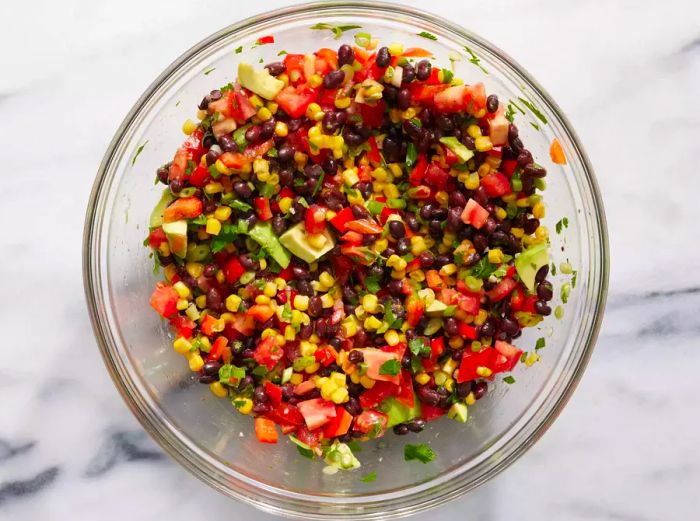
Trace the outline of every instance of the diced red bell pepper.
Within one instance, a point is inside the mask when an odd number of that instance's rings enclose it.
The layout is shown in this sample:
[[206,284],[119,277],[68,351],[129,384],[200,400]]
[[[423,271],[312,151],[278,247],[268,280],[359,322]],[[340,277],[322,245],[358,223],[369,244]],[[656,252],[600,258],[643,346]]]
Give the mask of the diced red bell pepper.
[[291,280],[294,277],[291,264],[279,272],[277,276],[287,281]]
[[345,410],[345,408],[339,405],[336,405],[336,415],[323,427],[323,436],[328,439],[345,435],[348,431],[353,420],[353,416]]
[[295,87],[291,85],[281,90],[275,99],[281,109],[293,118],[299,118],[305,115],[308,105],[317,100],[317,91],[308,87]]
[[522,309],[520,309],[524,312],[531,313],[536,313],[535,305],[538,299],[537,295],[529,295],[525,297],[523,302]]
[[471,224],[474,228],[479,229],[485,224],[489,216],[489,212],[473,199],[470,198],[467,203],[461,215],[461,220],[466,224]]
[[381,155],[378,148],[375,137],[371,135],[367,141],[370,147],[370,150],[367,154],[367,159],[374,164],[378,164],[381,163]]
[[188,179],[189,183],[193,186],[199,187],[203,187],[206,183],[210,177],[209,171],[206,167],[202,165],[198,165],[191,174]]
[[398,393],[396,396],[397,401],[410,408],[413,408],[415,404],[415,397],[413,387],[413,379],[410,371],[403,369],[401,375],[401,382]]
[[269,305],[263,304],[255,304],[248,309],[246,313],[247,315],[252,317],[259,322],[263,323],[270,319],[274,314],[274,310]]
[[329,345],[327,345],[317,349],[314,354],[316,361],[325,367],[335,362],[337,355],[337,353],[333,347]]
[[385,381],[377,381],[373,387],[364,391],[360,394],[359,401],[361,406],[366,409],[373,408],[380,404],[382,401],[391,396],[396,396],[400,387],[393,383]]
[[312,380],[306,380],[296,385],[293,390],[294,394],[301,396],[311,391],[316,388],[315,382]]
[[326,222],[325,215],[327,209],[319,205],[313,204],[305,211],[305,220],[304,220],[306,232],[309,234],[318,234],[323,232],[326,228]]
[[431,348],[431,358],[434,360],[438,359],[443,353],[445,350],[445,340],[443,336],[441,336],[436,338],[432,338],[430,346]]
[[278,439],[278,434],[274,422],[267,418],[261,417],[257,417],[254,421],[255,434],[258,441],[265,443],[277,443]]
[[178,314],[176,314],[170,318],[169,322],[172,327],[176,330],[178,336],[181,336],[188,339],[194,335],[192,333],[196,326],[195,322],[185,316]]
[[275,42],[274,36],[270,35],[260,37],[256,40],[256,44],[258,45],[271,44]]
[[297,71],[302,76],[301,80],[303,81],[304,67],[304,54],[286,54],[283,62],[287,70],[288,75],[293,71]]
[[486,192],[489,197],[498,197],[509,194],[512,190],[509,179],[504,175],[499,172],[496,172],[485,175],[481,180],[481,186],[483,186]]
[[508,360],[497,365],[493,368],[494,372],[498,372],[511,371],[515,366],[519,360],[522,354],[522,350],[504,341],[496,340],[494,347],[497,352]]
[[382,124],[386,106],[385,101],[381,100],[372,105],[361,103],[358,104],[359,112],[363,120],[364,126],[371,128],[379,128]]
[[157,227],[150,232],[148,238],[148,242],[149,246],[153,249],[159,248],[162,243],[167,242],[167,238],[162,228],[163,227]]
[[477,337],[476,327],[470,325],[463,322],[459,322],[458,329],[459,327],[459,335],[463,338],[470,340],[475,340]]
[[477,353],[470,352],[468,349],[464,352],[460,366],[455,378],[458,383],[462,383],[467,381],[471,381],[480,378],[476,368],[483,367],[490,369],[494,358],[493,354],[496,351],[492,348],[485,348]]
[[415,327],[423,316],[425,308],[424,304],[417,296],[412,296],[408,298],[406,306],[407,314],[407,321],[411,327]]
[[522,288],[518,285],[511,294],[510,303],[512,312],[518,311],[522,310],[525,298],[524,292]]
[[434,187],[439,190],[444,190],[450,177],[448,172],[443,169],[438,165],[434,163],[430,163],[427,168],[425,175],[425,182],[429,185]]
[[213,336],[218,331],[214,330],[219,326],[219,321],[210,314],[205,315],[200,324],[201,332],[207,336]]
[[421,407],[421,417],[426,421],[431,421],[440,417],[446,414],[446,410],[441,408],[437,406],[433,406],[422,402]]
[[[338,68],[338,57],[336,51],[328,48],[322,48],[315,52],[317,59],[317,72],[325,73]],[[327,70],[319,70],[318,63],[322,59],[326,64],[328,68]]]
[[276,338],[272,335],[261,340],[258,344],[254,352],[254,358],[257,363],[265,366],[268,370],[272,370],[282,358],[284,355],[284,351],[281,347],[277,345]]
[[336,416],[336,409],[334,403],[325,401],[321,398],[317,398],[300,402],[299,401],[298,407],[308,428],[312,430],[319,428],[327,423]]
[[251,316],[244,313],[236,313],[233,324],[234,329],[240,333],[245,336],[249,336],[254,332],[255,326],[255,319]]
[[239,257],[234,256],[227,260],[223,268],[223,272],[226,279],[228,283],[233,283],[237,282],[246,270],[245,269],[238,258]]
[[209,352],[206,357],[207,361],[216,361],[221,360],[225,352],[228,348],[228,338],[219,335],[213,343],[211,348]]
[[178,221],[184,219],[190,219],[195,218],[202,213],[203,203],[199,198],[195,197],[178,198],[170,204],[163,212],[163,222],[166,223]]
[[243,155],[249,160],[253,160],[256,158],[264,156],[268,151],[274,147],[274,139],[270,139],[254,145],[249,145],[244,149]]
[[330,222],[338,231],[342,233],[346,231],[348,222],[354,220],[354,216],[351,207],[345,207],[334,216],[330,221]]
[[496,286],[489,291],[487,293],[492,302],[498,302],[506,297],[517,287],[517,283],[511,278],[506,277],[501,280]]
[[218,159],[228,168],[230,168],[238,170],[244,167],[251,160],[244,155],[244,154],[237,152],[226,152],[221,154]]
[[258,217],[263,221],[267,221],[273,218],[272,212],[270,207],[270,203],[269,199],[262,197],[255,197],[253,201]]
[[176,291],[173,287],[168,285],[163,282],[158,282],[150,300],[151,306],[164,318],[168,318],[177,312],[177,302],[179,297]]
[[275,422],[281,425],[287,425],[300,426],[304,424],[304,419],[297,407],[286,403],[281,403],[281,404],[272,409],[266,416]]
[[277,406],[281,404],[283,396],[281,387],[270,382],[264,382],[264,388],[265,392],[273,406]]
[[410,175],[409,176],[409,182],[412,186],[416,186],[420,185],[423,181],[428,165],[428,161],[425,154],[419,154],[417,158],[416,162]]
[[357,232],[353,231],[348,231],[340,237],[344,243],[350,245],[357,246],[361,246],[363,242],[363,235]]
[[351,221],[346,222],[346,229],[353,231],[363,234],[378,234],[382,233],[383,229],[381,226],[374,222],[367,219],[358,219]]
[[443,284],[443,281],[437,270],[428,270],[425,274],[426,278],[426,282],[429,288],[436,290],[442,288]]
[[501,169],[506,176],[512,176],[516,169],[518,165],[517,160],[513,159],[507,159],[502,161],[501,165]]

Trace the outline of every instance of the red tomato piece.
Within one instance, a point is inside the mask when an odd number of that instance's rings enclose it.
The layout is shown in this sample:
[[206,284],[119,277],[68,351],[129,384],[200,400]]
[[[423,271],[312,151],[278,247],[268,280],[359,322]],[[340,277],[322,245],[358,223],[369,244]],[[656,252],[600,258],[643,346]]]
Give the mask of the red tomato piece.
[[272,370],[274,368],[284,355],[284,351],[281,347],[277,345],[275,337],[267,337],[259,342],[254,352],[254,358],[257,363],[265,366],[268,370]]
[[198,165],[191,174],[188,179],[189,183],[193,186],[199,187],[203,187],[211,176],[207,168],[202,165]]
[[476,328],[463,322],[459,322],[458,329],[459,327],[459,334],[460,336],[469,340],[476,340],[477,336]]
[[388,416],[376,410],[366,410],[356,417],[353,428],[354,430],[365,434],[376,433],[375,437],[377,438],[382,436],[386,430],[386,426],[388,423]]
[[461,220],[466,224],[471,224],[474,228],[479,229],[485,224],[489,216],[489,212],[477,202],[470,198],[461,215]]
[[435,163],[431,163],[427,168],[425,175],[425,182],[429,185],[434,187],[439,190],[444,190],[450,177],[448,172],[443,169]]
[[361,406],[366,409],[375,407],[381,403],[382,401],[391,396],[395,396],[398,392],[399,388],[396,384],[385,381],[377,381],[373,387],[364,391],[360,394],[359,401]]
[[157,249],[162,243],[167,242],[167,238],[162,228],[163,227],[159,227],[154,229],[149,233],[148,240],[149,247],[153,249]]
[[233,283],[237,282],[246,270],[245,269],[238,258],[234,256],[229,259],[226,263],[223,268],[223,272],[228,283]]
[[297,407],[286,403],[282,403],[270,411],[266,416],[273,420],[277,424],[284,425],[302,426],[304,422],[304,419]]
[[215,328],[219,325],[217,319],[210,315],[206,315],[202,320],[200,326],[201,332],[207,336],[212,336],[216,333]]
[[483,186],[486,192],[489,197],[499,197],[511,193],[512,189],[508,178],[499,172],[495,172],[486,175],[481,180],[481,186]]
[[511,278],[503,278],[496,286],[489,291],[487,293],[492,302],[498,302],[506,297],[517,287],[517,283]]
[[176,291],[173,287],[168,285],[163,282],[158,282],[154,291],[151,296],[150,303],[153,308],[164,318],[168,318],[177,312],[177,302],[179,297]]
[[266,393],[272,405],[277,406],[281,404],[283,396],[281,387],[270,382],[264,382],[264,388]]
[[163,222],[166,223],[172,222],[184,219],[190,219],[195,218],[201,214],[203,206],[202,201],[196,197],[178,198],[169,205],[164,211],[163,216]]
[[421,417],[427,421],[431,421],[440,417],[446,414],[446,410],[436,406],[433,406],[428,404],[422,403],[421,406]]
[[273,215],[270,207],[270,203],[269,199],[262,197],[255,197],[253,201],[258,217],[263,221],[267,221],[272,219]]
[[464,111],[466,106],[465,99],[468,93],[468,87],[462,85],[449,87],[435,95],[434,100],[435,108],[441,112],[450,113]]
[[372,348],[362,349],[364,357],[364,361],[367,365],[367,376],[373,379],[392,383],[395,385],[399,385],[400,381],[400,375],[381,374],[381,369],[382,365],[389,361],[394,360],[400,363],[400,359],[396,353],[391,353]]
[[386,106],[385,101],[381,100],[372,105],[361,103],[358,104],[359,112],[363,120],[364,125],[371,128],[377,128],[381,127]]
[[306,232],[309,234],[319,234],[326,230],[326,221],[325,217],[327,209],[319,205],[313,204],[305,211],[305,220],[304,220]]
[[332,402],[328,402],[320,398],[316,398],[309,400],[299,402],[298,407],[308,428],[312,430],[316,429],[324,425],[336,416],[336,411],[335,406]]
[[424,313],[425,305],[418,297],[412,296],[407,300],[407,317],[406,319],[411,327],[415,327],[417,325]]
[[258,38],[256,41],[257,45],[271,44],[275,42],[274,36],[270,35],[266,35],[268,36],[263,36]]
[[347,230],[347,226],[346,226],[349,221],[354,220],[354,216],[351,207],[345,207],[332,218],[330,222],[338,231],[342,233]]
[[305,114],[309,104],[317,100],[317,92],[313,89],[306,87],[295,87],[290,85],[282,90],[275,99],[281,109],[285,111],[291,118],[300,118]]

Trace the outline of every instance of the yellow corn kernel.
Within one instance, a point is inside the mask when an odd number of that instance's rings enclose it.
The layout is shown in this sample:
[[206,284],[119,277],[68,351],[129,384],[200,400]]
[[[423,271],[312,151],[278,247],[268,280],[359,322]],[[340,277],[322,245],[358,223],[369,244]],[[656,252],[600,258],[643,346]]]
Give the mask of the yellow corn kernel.
[[206,295],[201,295],[197,297],[196,296],[195,302],[196,306],[200,309],[204,309],[206,306]]
[[279,121],[275,124],[275,134],[280,137],[286,137],[288,134],[288,126],[285,122]]
[[527,208],[529,205],[529,200],[526,198],[520,198],[515,201],[517,207],[522,208]]
[[288,213],[293,203],[293,199],[290,197],[285,197],[281,198],[278,204],[279,204],[280,209],[284,214]]
[[349,107],[352,101],[351,97],[346,97],[342,96],[336,98],[334,103],[337,109],[345,109]]
[[543,203],[542,202],[538,202],[533,206],[532,211],[534,217],[538,219],[543,219],[545,216],[545,207]]
[[277,112],[279,108],[279,104],[273,101],[266,101],[266,106],[274,116]]
[[445,265],[439,270],[439,274],[442,276],[448,276],[452,275],[457,272],[457,268],[456,264],[452,263],[450,263]]
[[501,207],[496,207],[495,214],[497,220],[502,221],[507,218],[507,213],[505,209]]
[[354,317],[350,316],[345,319],[341,324],[341,330],[343,333],[345,338],[349,338],[357,334],[357,323]]
[[269,120],[272,116],[272,114],[269,108],[265,107],[261,107],[257,112],[256,114],[258,118],[262,121],[266,121]]
[[315,363],[310,365],[305,368],[305,372],[308,374],[312,374],[318,371],[320,367],[320,365],[319,363]]
[[376,382],[372,379],[367,376],[364,376],[360,377],[359,382],[361,385],[367,389],[369,389],[373,388]]
[[349,204],[364,204],[364,199],[362,195],[360,193],[358,189],[351,194],[347,194],[346,196]]
[[215,381],[209,385],[209,387],[212,393],[216,396],[220,398],[226,397],[228,393],[227,389],[218,381]]
[[296,331],[293,326],[289,325],[288,324],[285,328],[284,333],[284,339],[289,342],[291,342],[295,340],[296,336]]
[[[223,283],[225,280],[225,276],[222,270],[218,270],[216,273],[216,279],[219,283]],[[232,253],[230,250],[229,253]]]
[[308,81],[310,85],[311,86],[315,88],[320,86],[323,80],[319,74],[312,74],[308,80]]
[[179,297],[183,299],[184,299],[188,298],[191,294],[190,289],[181,281],[179,281],[173,285],[173,287],[176,291]]
[[485,136],[475,138],[475,146],[476,150],[480,152],[484,152],[492,149],[493,145],[489,137]]
[[474,394],[473,392],[470,392],[465,399],[465,403],[468,405],[472,405],[477,402]]
[[474,320],[474,324],[479,325],[483,325],[483,324],[486,320],[488,318],[488,314],[485,309],[480,309],[477,315]]
[[197,111],[196,116],[200,121],[206,118],[208,114],[206,110],[201,109]]
[[173,348],[177,353],[183,354],[189,352],[192,347],[191,342],[183,337],[177,337],[173,343]]
[[449,359],[444,363],[441,370],[449,376],[452,375],[457,368],[459,364],[460,363],[456,361],[451,358],[447,358]]
[[488,261],[493,264],[499,264],[503,262],[504,256],[502,250],[498,248],[488,250]]
[[168,256],[172,253],[171,252],[168,242],[162,242],[159,247],[159,250],[162,256]]
[[387,173],[385,169],[381,167],[378,167],[372,171],[372,176],[376,181],[383,182],[387,181],[388,177]]
[[415,234],[410,240],[411,244],[411,253],[416,257],[421,253],[427,249],[427,245],[424,238]]
[[258,181],[266,183],[269,182],[270,179],[272,175],[269,171],[260,171],[255,174]]
[[204,186],[204,192],[211,195],[212,194],[219,193],[223,191],[223,185],[219,182],[211,182]]
[[334,382],[336,386],[341,387],[346,385],[346,375],[342,373],[335,371],[337,372],[332,372],[330,376],[330,380]]
[[277,79],[283,82],[285,87],[289,85],[289,80],[290,82],[289,76],[285,73],[283,73],[278,76],[277,75]]
[[441,386],[445,383],[448,377],[448,375],[442,371],[438,371],[433,372],[433,377],[436,384],[436,385]]
[[365,329],[368,330],[375,330],[382,326],[382,321],[373,316],[369,316],[369,317],[365,319],[363,324]]
[[333,392],[330,397],[331,401],[337,404],[340,404],[348,401],[349,395],[348,389],[344,387],[340,387]]
[[352,383],[359,384],[360,382],[362,377],[360,376],[358,372],[351,372],[353,373],[349,373],[350,379]]
[[511,234],[517,238],[523,238],[524,234],[524,229],[522,228],[512,228],[511,230]]
[[454,336],[456,337],[451,337],[448,343],[449,343],[450,347],[454,349],[458,349],[462,347],[464,343],[464,339],[463,338],[459,336]]
[[191,119],[187,119],[183,124],[182,129],[183,133],[187,135],[189,135],[193,133],[197,128],[197,124],[192,121]]
[[480,376],[486,378],[492,375],[493,371],[489,368],[484,366],[478,366],[476,370],[476,373]]
[[294,297],[293,304],[294,308],[300,311],[305,311],[308,309],[309,301],[309,297],[305,295],[299,295],[299,294]]
[[267,281],[269,282],[266,282],[263,290],[263,294],[268,297],[271,298],[276,296],[277,292],[277,287],[276,283],[272,281]]
[[332,308],[334,305],[334,300],[332,296],[327,293],[323,295],[322,294],[321,299],[322,307],[325,309]]
[[362,306],[364,310],[370,313],[374,313],[378,311],[378,299],[376,295],[372,294],[367,294],[362,297]]
[[479,126],[475,124],[473,124],[468,126],[467,130],[467,134],[471,137],[475,139],[482,136],[481,130]]
[[325,271],[319,275],[319,282],[323,285],[328,288],[332,287],[335,283],[335,279],[334,278],[329,272]]
[[271,336],[275,336],[277,334],[275,330],[271,328],[267,328],[261,332],[261,339],[263,339],[267,338]]
[[200,277],[203,273],[204,265],[198,262],[187,262],[185,266],[187,272],[191,277],[196,278]]
[[282,291],[282,290],[286,289],[287,285],[286,281],[282,278],[278,277],[274,279],[274,284],[275,282],[278,291]]
[[249,415],[252,411],[253,405],[253,401],[249,398],[240,398],[234,401],[238,404],[236,409],[241,413],[245,415]]
[[406,274],[405,270],[393,270],[391,274],[391,277],[396,280],[400,280],[404,278],[405,278]]
[[483,177],[490,173],[491,169],[489,165],[485,163],[484,163],[478,168],[477,172],[480,177]]
[[444,384],[443,384],[446,390],[451,393],[454,389],[454,382],[453,378],[449,377],[448,377]]
[[249,97],[249,100],[253,106],[256,110],[263,106],[264,106],[264,101],[256,94],[254,94]]
[[[318,113],[323,113],[321,108],[319,104],[314,102],[307,107],[306,114],[310,119],[315,120]],[[320,134],[320,129],[317,127],[312,127],[308,133],[309,138],[321,135]]]
[[[221,314],[220,319],[224,322],[225,326],[227,324],[232,324],[236,321],[236,317],[233,313],[229,312],[225,312]],[[206,336],[202,338],[206,339]]]
[[225,175],[229,175],[231,172],[229,168],[225,166],[223,162],[219,159],[215,162],[215,168],[219,174]]
[[209,218],[211,219],[207,219],[206,228],[206,233],[213,235],[219,235],[222,226],[220,221],[214,218]]
[[290,379],[290,383],[294,385],[298,385],[303,382],[303,375],[300,373],[293,373]]
[[418,384],[422,385],[426,385],[430,380],[430,376],[426,373],[425,372],[421,372],[415,376],[415,380]]
[[270,304],[270,297],[267,296],[263,294],[259,295],[255,298],[255,300],[256,304],[265,305]]
[[425,279],[425,275],[424,271],[419,269],[420,270],[415,270],[409,273],[409,277],[413,280],[417,282],[423,282]]
[[535,237],[539,240],[543,241],[547,239],[549,235],[548,230],[546,226],[540,225],[535,231]]
[[218,206],[214,213],[214,216],[217,220],[222,221],[229,219],[232,213],[231,207],[225,206]]
[[389,183],[387,184],[386,184],[383,190],[384,195],[389,199],[395,199],[401,196],[397,186],[393,183]]
[[400,340],[398,332],[395,330],[389,330],[384,333],[384,338],[388,345],[393,346],[395,346],[399,344]]
[[307,241],[313,248],[317,249],[321,249],[326,244],[327,240],[326,236],[321,233],[316,234],[307,234]]
[[190,370],[194,372],[197,372],[201,370],[204,364],[204,360],[202,358],[199,354],[195,354],[190,357],[188,361]]
[[449,197],[448,193],[445,191],[438,191],[435,196],[436,201],[442,206],[445,207],[448,205],[448,201]]
[[393,56],[399,56],[403,54],[404,50],[404,46],[402,43],[396,42],[392,42],[388,47],[389,53]]
[[478,188],[480,184],[480,179],[478,173],[470,173],[465,183],[464,183],[466,188],[470,190],[474,190]]

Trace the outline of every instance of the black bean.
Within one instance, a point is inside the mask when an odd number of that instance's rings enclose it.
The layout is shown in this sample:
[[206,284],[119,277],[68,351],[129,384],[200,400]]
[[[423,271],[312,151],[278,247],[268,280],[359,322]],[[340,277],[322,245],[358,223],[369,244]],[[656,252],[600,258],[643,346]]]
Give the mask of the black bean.
[[451,337],[459,335],[459,326],[457,321],[454,317],[450,317],[445,320],[443,327],[446,334]]
[[239,260],[242,266],[247,270],[257,270],[259,267],[259,263],[255,260],[247,253],[243,253],[239,256]]
[[286,220],[282,216],[278,214],[279,215],[275,215],[272,221],[272,228],[274,232],[277,236],[281,235],[287,228]]
[[416,78],[420,81],[426,81],[430,77],[432,70],[432,66],[430,61],[424,59],[418,62],[416,70]]
[[509,141],[511,141],[518,137],[519,133],[517,126],[515,124],[511,123],[509,126],[508,133],[508,137]]
[[402,423],[394,426],[393,429],[394,434],[399,435],[403,435],[408,434],[409,430],[408,426],[407,425]]
[[535,276],[535,281],[539,283],[543,282],[546,278],[549,272],[549,266],[550,265],[546,264],[541,267],[538,270]]
[[357,146],[361,145],[364,141],[364,140],[360,134],[350,131],[347,127],[343,132],[344,142],[350,146]]
[[369,212],[363,205],[357,204],[351,204],[351,210],[355,219],[368,219],[371,217]]
[[206,303],[207,307],[215,311],[220,311],[223,307],[223,302],[222,297],[220,293],[216,288],[212,287],[207,293],[206,298]]
[[543,300],[537,300],[535,303],[535,311],[539,314],[543,316],[547,316],[551,314],[551,307]]
[[404,225],[401,221],[395,220],[389,221],[389,231],[392,237],[397,240],[405,237],[405,229]]
[[399,89],[392,85],[386,85],[383,91],[383,98],[390,106],[396,103],[398,99],[398,95]]
[[530,151],[525,149],[519,153],[517,160],[519,166],[524,167],[534,162],[533,157]]
[[338,52],[338,65],[342,67],[343,65],[350,64],[350,65],[354,62],[355,56],[354,50],[349,44],[344,44],[339,47]]
[[[287,144],[283,144],[278,150],[278,155],[277,160],[281,163],[287,163],[293,159],[294,155],[294,151],[292,147]],[[281,172],[279,172],[280,178],[281,183]],[[288,173],[292,174],[291,171]]]
[[378,49],[375,61],[376,65],[381,68],[386,68],[390,63],[391,58],[388,47],[385,46]]
[[420,418],[415,418],[407,423],[408,429],[412,432],[417,433],[422,431],[428,423],[424,419]]
[[305,340],[306,340],[312,336],[313,332],[313,327],[312,323],[307,325],[302,325],[298,333],[300,339]]
[[333,134],[339,129],[341,125],[338,121],[337,116],[337,112],[329,111],[324,114],[322,121],[323,128],[327,134]]
[[399,256],[403,256],[409,253],[411,248],[409,239],[405,238],[399,239],[396,243],[396,252]]
[[411,105],[411,94],[409,88],[403,88],[399,90],[398,101],[397,105],[400,110],[407,110]]
[[356,416],[362,413],[362,408],[358,401],[355,397],[350,397],[344,406],[347,412],[354,416]]
[[329,89],[335,89],[341,86],[345,77],[345,73],[340,70],[335,70],[328,73],[323,79],[323,84],[324,88]]
[[268,401],[268,397],[266,392],[263,386],[259,386],[255,387],[254,392],[254,400],[258,402],[263,403]]
[[418,117],[423,127],[430,127],[432,124],[432,119],[433,113],[430,108],[425,107],[419,114]]
[[269,119],[262,123],[260,127],[260,131],[259,140],[266,141],[271,138],[274,134],[276,122],[274,119]]
[[218,376],[218,373],[221,366],[221,363],[214,361],[210,361],[205,363],[202,369],[205,375],[214,376]]
[[203,374],[198,376],[198,379],[199,383],[204,384],[210,384],[218,380],[219,379],[217,375],[209,375]]
[[463,382],[456,385],[456,393],[459,398],[466,398],[471,391],[472,393],[472,383],[470,382]]
[[182,180],[178,179],[172,179],[169,184],[169,188],[172,193],[176,195],[184,188],[184,184]]
[[435,264],[436,268],[440,268],[443,266],[452,262],[452,256],[449,254],[441,254],[437,256],[435,260]]
[[470,253],[464,261],[464,265],[468,267],[471,267],[477,264],[481,259],[481,255],[477,254],[479,253],[473,252],[475,253]]
[[448,209],[443,207],[433,207],[431,214],[432,219],[436,219],[441,221],[446,219],[448,213]]
[[286,68],[283,62],[273,62],[265,65],[265,68],[268,70],[269,74],[276,77],[285,72]]
[[397,162],[401,151],[401,143],[395,137],[387,136],[383,143],[383,151],[388,163],[389,162]]
[[307,164],[304,169],[304,174],[306,177],[315,179],[319,177],[323,174],[323,170],[321,166],[317,164]]
[[415,232],[419,230],[420,228],[420,223],[416,217],[416,216],[410,213],[406,214],[405,219],[406,223],[411,230]]
[[309,280],[298,280],[296,283],[297,292],[302,295],[309,296],[314,295],[314,291],[312,286]]
[[465,135],[467,136],[463,136],[462,141],[466,148],[470,150],[475,150],[475,140],[471,136]]
[[243,220],[247,222],[248,226],[248,229],[252,228],[257,222],[258,220],[257,216],[253,213],[251,213],[251,214],[244,218]]
[[332,156],[328,156],[322,163],[322,168],[325,173],[329,175],[335,175],[337,171],[338,167],[338,163],[336,159]]
[[318,317],[323,309],[321,298],[318,296],[312,296],[309,301],[307,313],[312,317]]
[[432,212],[434,208],[434,206],[430,203],[426,203],[419,211],[419,215],[422,219],[427,220],[429,220],[432,216]]
[[409,83],[413,82],[416,76],[416,71],[413,65],[408,63],[403,66],[403,70],[402,81],[404,83]]
[[207,95],[203,97],[198,106],[199,110],[205,110],[207,109],[209,104],[212,100],[210,95]]
[[255,143],[260,137],[261,129],[259,125],[254,125],[250,127],[245,131],[245,139],[250,143]]
[[486,105],[487,111],[487,112],[491,113],[495,113],[498,108],[499,104],[499,101],[497,95],[493,94],[488,96]]
[[349,381],[347,385],[349,395],[353,397],[356,397],[360,395],[365,390],[363,386],[361,384],[357,383],[357,384],[350,381]]
[[210,149],[205,156],[207,165],[210,166],[214,164],[221,154],[218,150],[212,149]]
[[492,318],[488,318],[479,328],[479,336],[483,338],[492,338],[496,331],[495,324],[494,320]]
[[434,390],[427,386],[420,386],[417,390],[417,395],[421,401],[434,406],[438,404],[440,400],[439,394]]
[[529,164],[523,168],[523,174],[530,176],[534,178],[544,178],[547,172],[545,168],[541,166],[533,164]]
[[348,359],[350,363],[357,364],[361,363],[364,361],[364,357],[363,352],[355,349],[350,351],[348,355]]
[[511,336],[518,332],[520,328],[518,322],[510,318],[506,317],[500,321],[500,329],[504,332]]
[[530,218],[525,221],[523,228],[525,234],[530,235],[534,233],[539,226],[540,225],[540,221],[538,219],[534,218]]
[[435,219],[436,220],[431,220],[429,223],[429,233],[432,238],[439,238],[442,234],[442,228],[441,223],[440,221]]
[[310,274],[308,268],[304,266],[295,264],[292,267],[292,273],[295,279],[300,280],[307,280],[310,278]]
[[454,350],[456,351],[452,351],[451,356],[452,359],[456,361],[461,361],[464,355],[464,351],[462,350]]
[[234,191],[242,198],[247,199],[252,196],[252,190],[247,182],[241,181],[236,181],[233,186]]
[[254,403],[252,410],[254,414],[258,415],[262,415],[266,414],[270,412],[271,408],[270,404],[266,403],[258,402],[259,403]]
[[484,381],[472,382],[472,391],[474,394],[475,399],[479,399],[483,397],[486,393],[488,389],[488,384]]
[[157,175],[159,182],[163,183],[164,184],[168,184],[169,175],[169,171],[167,167],[165,166],[161,166],[157,171]]
[[463,211],[463,207],[451,207],[448,212],[447,219],[447,227],[452,231],[457,231],[462,228],[464,224],[461,217]]

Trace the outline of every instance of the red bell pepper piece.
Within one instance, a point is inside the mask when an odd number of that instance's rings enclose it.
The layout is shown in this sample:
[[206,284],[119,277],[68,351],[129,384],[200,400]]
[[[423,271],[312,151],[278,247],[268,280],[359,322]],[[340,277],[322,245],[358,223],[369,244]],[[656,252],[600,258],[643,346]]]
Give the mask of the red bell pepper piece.
[[245,269],[238,258],[239,257],[234,256],[227,260],[225,266],[224,264],[223,272],[226,279],[228,283],[233,283],[237,282],[246,270]]
[[511,307],[512,311],[518,311],[522,310],[525,298],[524,292],[522,288],[518,285],[513,291],[511,295],[510,302]]
[[209,352],[206,357],[207,361],[216,361],[221,360],[225,352],[228,348],[228,338],[219,335],[213,343],[211,348]]
[[459,330],[459,334],[460,336],[469,340],[476,340],[477,336],[476,328],[463,322],[459,322],[458,326]]
[[399,386],[387,381],[377,381],[373,387],[364,391],[360,394],[359,401],[361,406],[366,409],[375,407],[381,403],[382,401],[391,396],[395,396],[398,392]]
[[415,327],[423,316],[425,308],[424,303],[416,296],[412,296],[408,298],[406,307],[407,311],[407,321],[411,327]]
[[354,220],[354,216],[351,207],[345,207],[334,216],[329,222],[341,233],[346,231],[348,222]]
[[504,175],[499,172],[495,172],[486,175],[481,180],[481,186],[483,186],[486,192],[489,197],[500,197],[508,194],[512,192],[512,190],[509,179]]
[[325,367],[335,362],[337,356],[337,352],[329,345],[320,348],[315,351],[314,356],[317,362],[318,362]]
[[[377,128],[381,127],[386,106],[385,101],[381,100],[374,105],[370,105],[363,103],[358,103],[359,112],[363,120],[363,124],[367,127],[372,128]],[[370,158],[371,162],[374,159]]]
[[258,441],[265,443],[277,443],[278,439],[278,435],[275,424],[272,420],[262,417],[257,417],[254,422],[255,434]]
[[421,416],[424,420],[429,421],[436,419],[446,414],[446,410],[439,407],[430,405],[422,402],[421,407]]
[[401,382],[398,393],[396,396],[397,401],[410,408],[413,408],[415,404],[415,397],[413,387],[413,380],[410,371],[403,369],[401,375]]
[[264,382],[264,388],[266,393],[272,405],[276,406],[280,405],[282,401],[283,395],[281,387],[270,382]]
[[378,234],[382,233],[383,229],[381,226],[374,222],[367,219],[357,219],[346,223],[346,229],[357,232],[363,234]]
[[512,278],[503,278],[496,286],[489,291],[487,293],[492,302],[498,302],[506,297],[516,288],[517,284]]
[[518,165],[517,160],[513,159],[507,159],[502,161],[501,165],[501,169],[506,176],[512,176],[516,169]]
[[378,164],[381,163],[381,156],[374,136],[370,136],[367,142],[368,142],[371,151],[367,152],[367,158],[368,158],[370,162]]
[[275,422],[281,425],[286,425],[301,426],[304,422],[303,417],[296,406],[291,405],[287,403],[281,403],[265,415]]
[[218,320],[210,315],[205,315],[200,324],[200,328],[203,334],[210,336],[214,335],[218,331],[215,331],[215,327],[218,326]]
[[353,231],[348,231],[340,237],[344,243],[350,245],[357,246],[361,246],[363,241],[363,235],[357,232]]
[[176,314],[170,318],[169,323],[176,331],[177,335],[188,339],[192,337],[192,333],[196,326],[195,322],[182,315]]
[[208,169],[202,165],[198,165],[191,174],[188,179],[189,183],[193,186],[199,187],[203,187],[211,176]]
[[429,185],[434,187],[439,190],[444,190],[450,177],[448,172],[443,169],[438,165],[434,163],[429,164],[425,173],[425,182]]
[[336,405],[336,414],[334,418],[331,418],[329,422],[323,427],[323,434],[325,438],[332,438],[345,435],[348,431],[353,420],[353,416],[345,410],[345,408],[339,405]]
[[163,227],[159,227],[154,229],[149,233],[148,240],[149,247],[153,249],[159,248],[162,243],[167,242],[167,238],[162,228]]
[[274,36],[270,35],[260,37],[256,40],[256,44],[258,45],[271,44],[275,42]]
[[445,349],[445,340],[443,336],[431,339],[430,348],[431,346],[431,359],[436,360],[441,356]]
[[262,197],[255,197],[253,201],[258,216],[261,220],[266,221],[272,219],[272,212],[270,207],[270,203],[269,199]]
[[313,204],[305,211],[305,229],[308,234],[318,234],[323,232],[326,228],[326,218],[325,220],[326,209],[319,205]]

